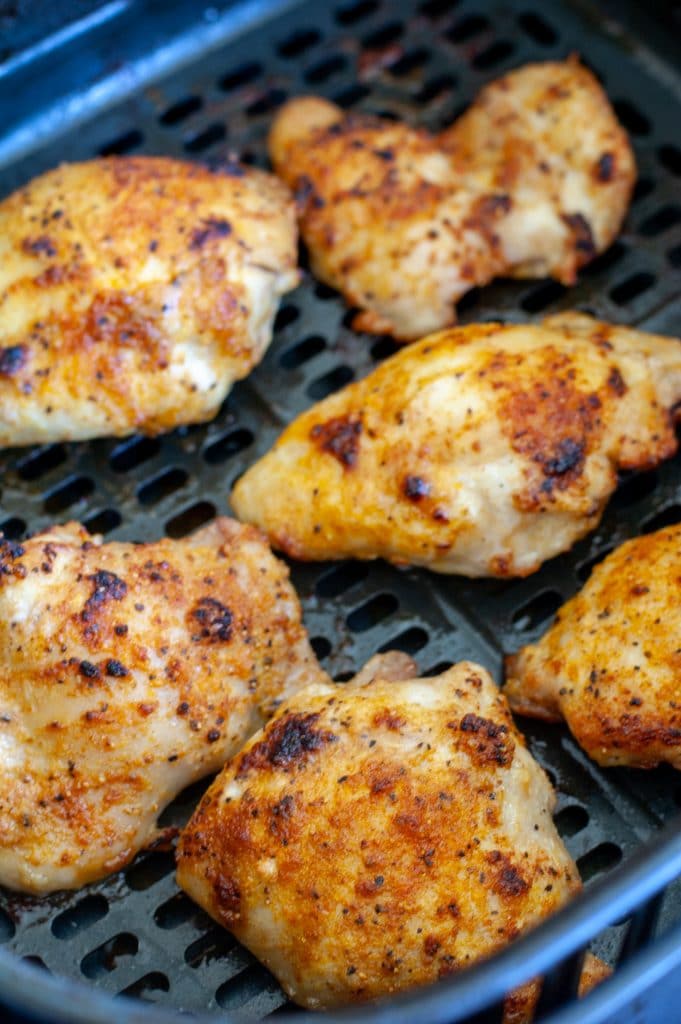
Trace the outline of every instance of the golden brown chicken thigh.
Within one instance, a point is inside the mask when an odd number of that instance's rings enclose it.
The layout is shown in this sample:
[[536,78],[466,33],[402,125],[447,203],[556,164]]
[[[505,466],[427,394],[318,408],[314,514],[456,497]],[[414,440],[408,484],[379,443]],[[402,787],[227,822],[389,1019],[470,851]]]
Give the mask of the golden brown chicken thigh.
[[456,303],[470,289],[500,275],[551,276],[572,285],[578,269],[613,242],[626,212],[635,178],[635,165],[629,142],[596,78],[575,59],[524,66],[486,86],[465,115],[439,137],[403,124],[345,112],[326,100],[308,97],[290,100],[276,116],[270,136],[270,153],[277,173],[296,190],[302,235],[309,249],[313,271],[363,311],[354,326],[409,341],[453,323]]
[[7,446],[143,432],[153,434],[212,417],[235,380],[242,379],[261,358],[270,339],[279,296],[296,285],[297,234],[292,200],[286,188],[270,174],[233,165],[217,171],[171,159],[152,157],[120,157],[62,166],[41,176],[0,203],[0,445]]
[[[358,1002],[435,981],[488,955],[559,908],[580,886],[577,870],[552,824],[554,793],[545,774],[526,749],[505,702],[487,672],[472,663],[462,663],[436,678],[387,681],[375,666],[368,680],[339,685],[314,685],[295,695],[225,768],[209,790],[182,835],[178,850],[178,883],[219,922],[228,928],[274,973],[290,997],[307,1008],[322,1009]],[[532,989],[524,990],[520,1008],[532,1003]]]
[[188,539],[145,544],[103,543],[76,524],[53,528],[24,542],[0,540],[0,884],[34,893],[77,887],[121,868],[157,836],[156,820],[166,804],[186,785],[219,768],[263,722],[278,700],[301,686],[327,678],[318,666],[302,626],[300,608],[284,565],[274,559],[258,531],[222,518]]
[[681,663],[678,621],[681,608],[681,525],[625,542],[596,567],[582,591],[559,610],[555,623],[538,643],[526,646],[508,660],[506,694],[516,712],[556,721],[564,718],[579,744],[600,764],[652,768],[662,761],[681,769],[681,690],[679,672]]
[[529,574],[595,527],[616,484],[618,468],[648,468],[677,451],[671,411],[681,397],[681,345],[676,340],[609,325],[575,313],[550,317],[540,325],[479,324],[454,329],[426,338],[387,360],[362,381],[350,385],[305,412],[286,429],[272,450],[246,472],[233,491],[232,504],[239,518],[260,525],[274,545],[297,559],[384,558],[398,564],[418,564],[440,572],[504,577]]

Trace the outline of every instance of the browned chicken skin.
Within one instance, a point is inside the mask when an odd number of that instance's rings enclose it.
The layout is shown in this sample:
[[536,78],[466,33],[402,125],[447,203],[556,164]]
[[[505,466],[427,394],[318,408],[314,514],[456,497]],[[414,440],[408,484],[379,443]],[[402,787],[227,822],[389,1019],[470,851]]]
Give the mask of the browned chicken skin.
[[[347,685],[315,685],[295,695],[225,768],[209,790],[182,835],[178,851],[178,883],[273,971],[289,996],[306,1008],[329,1008],[362,1001],[431,982],[483,958],[560,907],[580,886],[577,870],[552,824],[554,795],[546,775],[529,754],[498,689],[483,668],[464,662],[435,679],[397,679],[409,666],[394,666],[385,674],[379,666]],[[530,985],[517,997],[515,1009],[531,1008],[535,991]]]
[[234,381],[244,377],[261,358],[269,343],[279,297],[297,284],[297,236],[293,204],[287,188],[271,175],[235,165],[213,172],[201,166],[161,157],[120,157],[62,166],[41,176],[0,203],[0,446],[123,435],[137,431],[154,434],[213,416]]
[[326,100],[308,97],[290,100],[274,119],[269,148],[276,172],[296,191],[302,235],[310,251],[312,268],[321,279],[342,291],[349,303],[362,309],[356,327],[410,341],[454,322],[456,302],[470,289],[500,275],[527,277],[551,275],[566,284],[574,284],[578,268],[609,246],[617,234],[629,204],[636,173],[631,146],[596,78],[574,58],[567,61],[527,65],[500,78],[484,88],[468,112],[438,137],[402,124],[345,112]]
[[157,836],[156,821],[163,808],[183,787],[220,767],[264,721],[281,697],[308,683],[326,679],[309,647],[296,597],[283,564],[275,560],[258,531],[221,518],[189,539],[145,544],[103,543],[76,524],[53,528],[22,543],[0,539],[0,884],[34,893],[77,887],[125,866],[137,852]]
[[599,322],[582,314],[566,313],[548,318],[540,325],[475,324],[442,332],[401,350],[365,378],[337,392],[302,414],[284,432],[271,451],[244,473],[230,499],[239,518],[262,527],[274,546],[299,559],[386,558],[396,563],[421,565],[439,572],[478,576],[526,576],[545,560],[565,550],[597,524],[617,482],[617,469],[649,468],[675,452],[677,447],[671,411],[681,398],[681,345],[678,341]]
[[664,761],[681,770],[681,711],[679,629],[675,626],[681,606],[681,526],[675,526],[624,543],[597,566],[581,592],[561,608],[552,627],[538,643],[526,646],[508,660],[506,694],[514,711],[550,720],[564,719],[580,745],[600,764],[651,768]]

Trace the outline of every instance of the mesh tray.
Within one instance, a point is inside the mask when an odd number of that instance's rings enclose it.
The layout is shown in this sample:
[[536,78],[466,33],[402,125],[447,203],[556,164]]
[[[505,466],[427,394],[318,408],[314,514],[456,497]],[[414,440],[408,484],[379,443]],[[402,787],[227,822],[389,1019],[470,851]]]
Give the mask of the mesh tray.
[[[572,306],[615,321],[678,334],[681,281],[681,150],[675,143],[681,118],[681,87],[670,66],[649,54],[613,23],[594,25],[592,10],[575,4],[531,6],[530,1],[490,2],[360,0],[343,4],[300,3],[245,33],[234,10],[210,15],[227,26],[220,46],[197,43],[191,64],[130,96],[104,114],[8,163],[0,173],[0,194],[56,163],[110,153],[149,152],[217,162],[232,153],[266,167],[264,139],[273,110],[289,95],[318,91],[343,105],[439,129],[452,121],[485,82],[517,64],[579,52],[603,82],[635,145],[640,177],[625,231],[611,249],[586,269],[570,292],[555,282],[500,282],[466,297],[459,307],[462,320],[523,320]],[[110,539],[147,540],[162,534],[179,538],[228,508],[228,492],[242,471],[268,448],[285,423],[305,407],[364,374],[396,349],[391,341],[352,333],[344,304],[333,291],[309,277],[279,311],[273,344],[260,368],[236,387],[214,422],[154,439],[138,438],[0,452],[0,529],[11,538],[72,517]],[[463,657],[479,660],[499,676],[503,654],[540,635],[558,606],[582,584],[597,561],[626,537],[681,520],[681,460],[680,455],[653,472],[624,478],[597,532],[525,581],[470,581],[394,569],[381,562],[292,566],[313,645],[324,666],[338,679],[346,678],[376,651],[397,647],[415,656],[423,672],[434,674]],[[0,945],[53,973],[91,982],[106,992],[129,994],[184,1011],[234,1010],[242,1020],[279,1012],[286,1000],[270,975],[226,933],[213,924],[174,884],[172,853],[159,851],[140,856],[127,871],[77,893],[36,900],[0,892]],[[599,769],[580,752],[564,728],[522,721],[532,751],[553,778],[559,793],[557,824],[588,885],[638,848],[676,812],[681,796],[679,777],[667,768],[648,773]],[[183,823],[206,785],[186,791],[163,815],[163,823]],[[593,947],[612,961],[625,934],[621,925],[602,932]],[[665,923],[681,914],[674,891],[662,909]]]

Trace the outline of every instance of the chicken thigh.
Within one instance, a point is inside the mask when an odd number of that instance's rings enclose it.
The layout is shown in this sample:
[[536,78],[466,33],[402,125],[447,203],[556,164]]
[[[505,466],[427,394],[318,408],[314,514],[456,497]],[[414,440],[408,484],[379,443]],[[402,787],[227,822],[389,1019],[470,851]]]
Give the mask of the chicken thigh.
[[239,518],[260,525],[274,545],[297,559],[385,558],[397,564],[419,564],[439,572],[502,577],[527,575],[595,527],[617,482],[617,470],[650,467],[677,451],[671,410],[681,399],[681,346],[678,341],[606,324],[573,312],[549,318],[540,325],[477,324],[448,330],[401,350],[362,381],[350,385],[305,412],[286,429],[272,450],[246,472],[233,491],[232,504]]
[[651,768],[664,761],[681,770],[681,702],[679,637],[681,630],[681,526],[675,526],[624,543],[596,567],[582,591],[562,607],[553,626],[537,644],[528,645],[508,659],[506,694],[516,712],[550,720],[565,719],[576,740],[600,764]]
[[186,785],[219,768],[263,722],[282,696],[326,677],[318,666],[302,626],[300,608],[284,565],[274,558],[258,531],[222,518],[188,539],[145,544],[103,543],[76,524],[53,528],[24,542],[0,540],[0,884],[34,893],[77,887],[123,867],[157,836],[156,819],[167,803]]
[[[546,775],[530,755],[494,682],[481,667],[463,662],[436,678],[387,681],[375,667],[366,680],[342,685],[316,684],[293,696],[225,768],[208,791],[182,835],[178,849],[178,882],[184,890],[253,952],[273,972],[290,998],[310,1009],[326,1009],[370,999],[434,981],[491,954],[564,904],[580,887],[578,873],[551,820],[555,797]],[[520,1008],[532,1001],[532,990],[525,989]]]
[[233,382],[245,376],[261,358],[270,341],[279,296],[297,284],[297,236],[293,204],[287,189],[273,176],[234,164],[217,171],[171,159],[151,157],[120,157],[62,166],[41,176],[0,203],[0,446],[123,435],[139,431],[154,435],[178,425],[206,420],[215,414]]
[[500,275],[554,277],[566,284],[574,283],[577,270],[614,241],[625,215],[635,180],[635,163],[629,142],[596,78],[575,59],[520,67],[485,88],[466,114],[439,137],[403,124],[345,112],[322,98],[303,97],[289,101],[276,116],[270,136],[270,152],[276,172],[296,191],[301,231],[316,275],[342,292],[349,303],[363,311],[354,323],[358,328],[410,341],[454,322],[456,302],[470,289]]

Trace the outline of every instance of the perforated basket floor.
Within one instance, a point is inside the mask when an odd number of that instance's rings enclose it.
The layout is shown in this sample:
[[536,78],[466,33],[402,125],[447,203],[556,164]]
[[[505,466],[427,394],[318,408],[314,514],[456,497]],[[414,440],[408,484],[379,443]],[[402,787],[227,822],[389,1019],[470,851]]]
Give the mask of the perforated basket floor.
[[[264,140],[272,112],[287,96],[314,90],[348,107],[403,118],[436,130],[451,121],[489,78],[524,62],[580,53],[602,80],[635,144],[640,177],[625,231],[612,248],[587,269],[570,292],[554,282],[500,282],[463,300],[462,319],[527,319],[575,306],[611,320],[681,334],[681,149],[675,141],[681,121],[681,88],[671,69],[614,27],[612,36],[580,7],[510,2],[360,0],[344,4],[303,3],[219,47],[195,51],[195,62],[80,127],[6,166],[0,173],[2,195],[58,161],[84,159],[97,153],[148,152],[213,161],[232,153],[266,167]],[[351,332],[345,307],[335,293],[308,277],[279,311],[273,345],[262,365],[235,390],[214,422],[156,439],[96,442],[0,452],[0,530],[13,539],[55,521],[77,519],[111,539],[148,540],[161,534],[180,537],[228,508],[228,494],[239,473],[267,449],[284,424],[305,407],[366,372],[395,350],[391,342]],[[624,538],[681,519],[681,461],[680,455],[656,472],[624,479],[597,532],[529,579],[517,582],[475,582],[394,569],[382,563],[292,566],[314,648],[330,672],[342,680],[378,650],[398,647],[414,655],[423,671],[432,674],[463,657],[479,660],[499,676],[502,655],[539,635],[560,603],[585,580],[595,562]],[[251,1019],[277,1012],[285,1000],[270,975],[175,888],[172,852],[155,852],[139,858],[127,871],[81,892],[36,901],[0,892],[0,944],[50,971],[84,979],[112,993],[126,992],[184,1011],[236,1008]],[[588,884],[653,835],[676,810],[681,784],[673,772],[601,771],[583,756],[564,729],[521,722],[533,752],[549,771],[559,791],[558,827]],[[204,788],[197,785],[165,813],[162,821],[183,823]],[[595,948],[612,958],[622,934],[614,927],[598,939]],[[677,914],[673,893],[666,901],[666,917]]]

